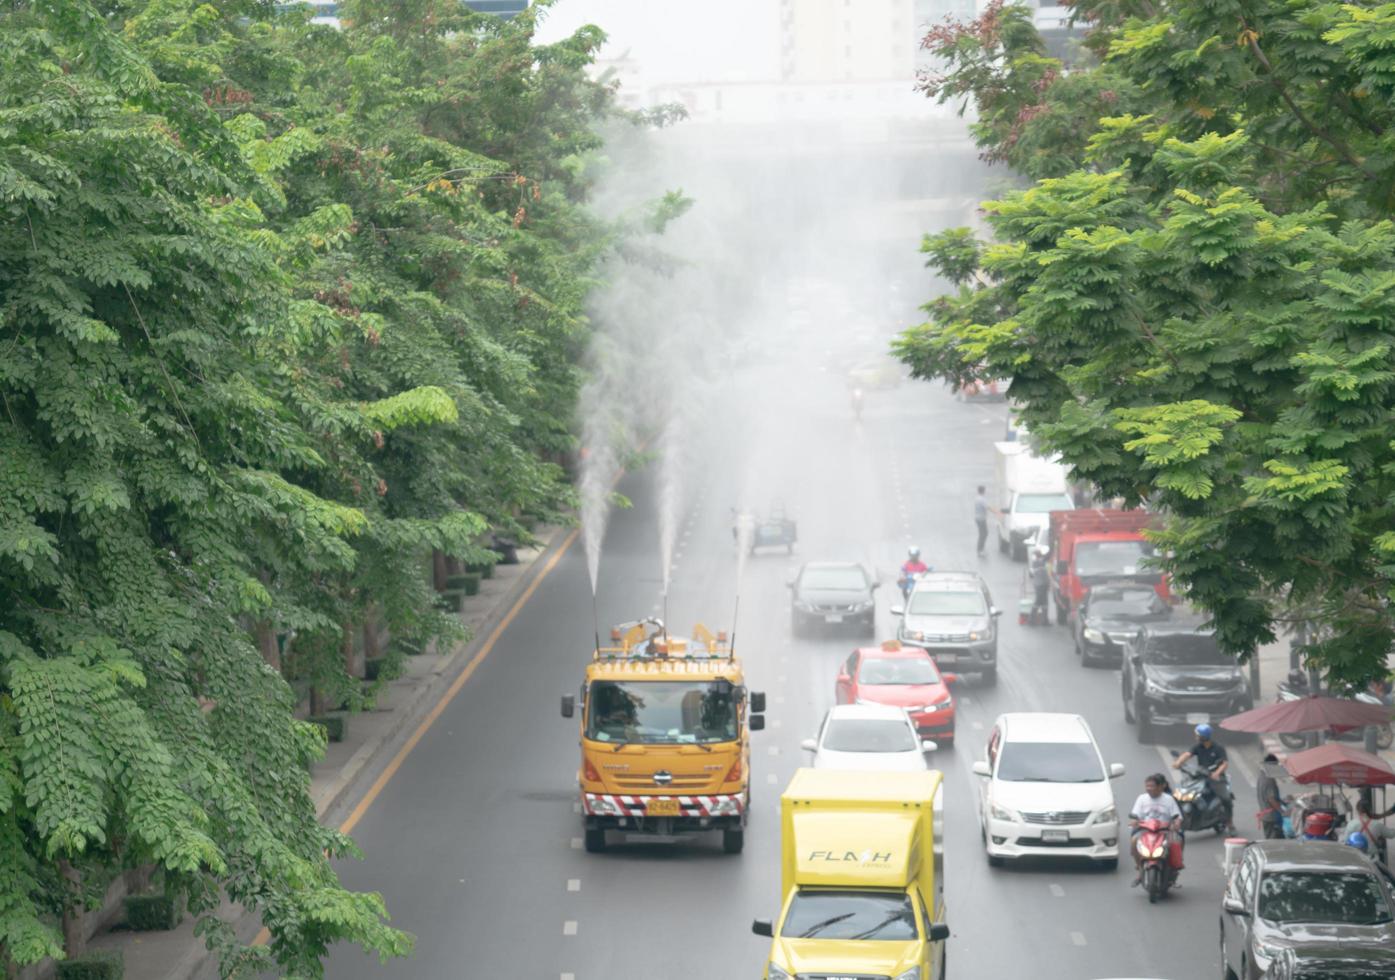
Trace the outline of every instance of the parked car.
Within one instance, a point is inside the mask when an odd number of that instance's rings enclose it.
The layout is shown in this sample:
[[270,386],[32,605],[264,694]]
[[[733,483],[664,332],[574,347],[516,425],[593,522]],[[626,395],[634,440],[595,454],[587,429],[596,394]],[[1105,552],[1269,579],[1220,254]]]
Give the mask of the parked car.
[[952,666],[962,671],[978,672],[988,685],[996,682],[998,644],[997,619],[1001,612],[993,604],[987,585],[976,572],[926,572],[920,576],[904,606],[892,606],[891,613],[900,618],[898,637],[902,644],[927,650],[941,668]]
[[1217,724],[1222,718],[1253,708],[1253,697],[1246,677],[1235,658],[1221,651],[1210,628],[1205,627],[1203,617],[1191,612],[1178,610],[1167,620],[1142,624],[1136,634],[1125,644],[1121,677],[1121,690],[1125,721],[1135,725],[1138,742],[1151,741],[1156,724]]
[[881,584],[861,564],[849,562],[813,562],[805,564],[788,584],[791,590],[791,625],[793,633],[798,636],[815,627],[840,625],[850,623],[858,627],[864,635],[875,636],[875,589]]
[[1250,844],[1232,872],[1222,898],[1220,919],[1221,967],[1225,980],[1260,980],[1286,946],[1298,953],[1340,942],[1342,950],[1369,947],[1395,947],[1395,896],[1389,879],[1360,851],[1336,842],[1263,840]]
[[888,771],[918,771],[928,769],[923,753],[937,749],[936,742],[921,739],[906,712],[896,707],[876,704],[836,705],[826,713],[817,737],[803,740],[801,747],[813,754],[812,768]]
[[1079,715],[1051,713],[1012,713],[999,716],[989,736],[985,760],[974,763],[973,770],[979,777],[979,820],[988,863],[997,867],[1007,859],[1031,856],[1088,858],[1110,870],[1118,866],[1120,826],[1110,781],[1124,774],[1123,764],[1105,765],[1088,724]]
[[902,646],[898,641],[889,641],[880,647],[855,649],[840,667],[836,682],[835,697],[838,704],[879,704],[890,705],[906,712],[920,735],[935,740],[940,747],[952,746],[955,734],[955,703],[948,686],[958,679],[956,675],[941,673],[928,653],[922,649]]
[[1282,948],[1263,975],[1264,980],[1388,980],[1395,977],[1395,949],[1351,945],[1335,942],[1305,948],[1301,950],[1290,947]]
[[1129,581],[1095,585],[1090,588],[1083,599],[1073,626],[1076,653],[1081,659],[1082,666],[1103,665],[1117,665],[1122,662],[1124,645],[1137,633],[1141,624],[1169,619],[1173,611],[1171,605],[1161,598],[1152,586]]

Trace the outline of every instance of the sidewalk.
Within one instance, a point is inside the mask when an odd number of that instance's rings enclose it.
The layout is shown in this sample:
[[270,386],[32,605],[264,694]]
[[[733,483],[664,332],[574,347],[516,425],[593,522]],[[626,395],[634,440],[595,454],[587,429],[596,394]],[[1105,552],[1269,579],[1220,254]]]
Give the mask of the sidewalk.
[[[365,788],[357,785],[359,777],[380,767],[397,747],[400,736],[428,712],[518,601],[541,569],[542,561],[568,540],[568,528],[539,527],[536,532],[538,547],[518,550],[518,565],[497,565],[493,577],[482,581],[479,594],[467,599],[459,618],[471,629],[471,640],[444,653],[432,651],[406,658],[403,676],[387,684],[372,710],[350,716],[342,742],[328,744],[325,758],[314,766],[310,791],[321,820]],[[88,950],[119,949],[123,954],[126,976],[135,980],[200,980],[217,977],[217,963],[193,932],[194,920],[187,916],[178,928],[165,932],[132,932],[126,929],[117,910],[117,919],[90,941]],[[260,931],[260,920],[228,902],[218,915],[233,924],[244,942],[251,942]],[[35,976],[52,976],[52,968]]]

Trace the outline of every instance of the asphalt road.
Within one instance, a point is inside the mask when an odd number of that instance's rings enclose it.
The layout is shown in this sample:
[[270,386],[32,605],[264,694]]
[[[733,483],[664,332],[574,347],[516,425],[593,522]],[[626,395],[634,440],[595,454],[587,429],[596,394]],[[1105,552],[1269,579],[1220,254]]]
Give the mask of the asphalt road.
[[[714,628],[730,626],[739,578],[741,599],[736,639],[752,688],[768,692],[768,730],[754,735],[752,822],[744,855],[724,856],[716,836],[671,844],[614,844],[601,856],[582,852],[576,799],[577,727],[558,715],[558,696],[577,689],[591,645],[591,594],[580,546],[573,546],[355,828],[367,859],[341,868],[348,886],[383,892],[396,924],[418,935],[415,957],[383,966],[353,949],[336,949],[327,967],[329,978],[537,978],[758,977],[769,943],[750,934],[750,920],[779,912],[778,794],[803,758],[799,747],[832,702],[836,665],[859,640],[847,636],[793,641],[785,580],[798,560],[851,557],[872,563],[887,581],[878,609],[882,636],[892,635],[893,574],[908,542],[919,543],[934,567],[979,569],[1003,610],[999,685],[987,690],[971,679],[958,688],[958,744],[933,758],[946,775],[947,916],[953,932],[949,954],[955,979],[1148,977],[1190,980],[1216,974],[1221,839],[1194,834],[1181,890],[1154,909],[1130,883],[1129,862],[1112,874],[1057,861],[990,870],[979,843],[972,761],[982,757],[986,732],[1001,711],[1077,711],[1090,722],[1108,762],[1123,762],[1128,772],[1113,788],[1125,812],[1147,773],[1163,768],[1167,748],[1186,745],[1186,732],[1171,732],[1169,745],[1139,745],[1122,716],[1116,671],[1081,668],[1064,627],[1019,627],[1014,616],[1024,568],[995,552],[975,558],[971,502],[975,484],[992,478],[991,442],[1003,432],[1004,406],[958,403],[941,387],[916,382],[869,394],[862,422],[853,419],[838,357],[805,343],[796,359],[746,365],[712,394],[687,442],[690,464],[668,611],[670,627],[679,633],[700,619]],[[597,601],[602,625],[653,613],[660,599],[658,519],[651,475],[638,474],[621,485],[636,507],[612,515]],[[760,555],[741,567],[731,542],[729,508],[739,503],[763,510],[777,497],[799,522],[796,556]],[[1241,830],[1248,829],[1255,753],[1247,745],[1236,778]]]

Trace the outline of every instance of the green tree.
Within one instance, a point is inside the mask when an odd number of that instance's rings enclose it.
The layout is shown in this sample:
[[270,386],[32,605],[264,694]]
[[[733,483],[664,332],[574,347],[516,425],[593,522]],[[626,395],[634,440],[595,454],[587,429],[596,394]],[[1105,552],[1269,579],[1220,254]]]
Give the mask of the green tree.
[[[980,375],[1006,377],[1032,431],[1107,495],[1148,502],[1168,513],[1162,564],[1198,605],[1214,614],[1219,637],[1229,649],[1247,656],[1298,609],[1322,627],[1314,658],[1338,679],[1359,683],[1382,671],[1394,640],[1395,504],[1395,301],[1395,230],[1390,223],[1391,123],[1385,64],[1395,8],[1263,2],[1228,8],[1089,0],[1075,9],[1094,24],[1090,44],[1102,60],[1049,81],[1023,23],[1008,7],[994,15],[1020,34],[976,24],[947,29],[937,43],[950,68],[931,93],[975,99],[986,154],[1020,168],[1035,185],[984,206],[995,241],[978,243],[963,229],[929,237],[924,251],[957,290],[927,304],[928,321],[901,336],[895,350],[920,375],[961,383]],[[1041,124],[1078,91],[1112,94],[1111,108],[1075,128]]]

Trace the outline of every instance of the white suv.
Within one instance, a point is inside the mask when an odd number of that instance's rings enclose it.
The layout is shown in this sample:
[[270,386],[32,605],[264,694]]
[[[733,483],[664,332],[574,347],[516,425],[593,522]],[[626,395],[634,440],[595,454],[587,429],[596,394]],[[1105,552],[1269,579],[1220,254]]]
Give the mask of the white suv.
[[1071,857],[1091,859],[1108,868],[1116,868],[1120,852],[1120,824],[1109,780],[1124,775],[1123,764],[1105,766],[1087,722],[1079,715],[1050,713],[1012,713],[999,716],[988,739],[986,760],[974,763],[973,770],[979,777],[979,815],[989,865],[999,866],[1005,859],[1026,856]]

